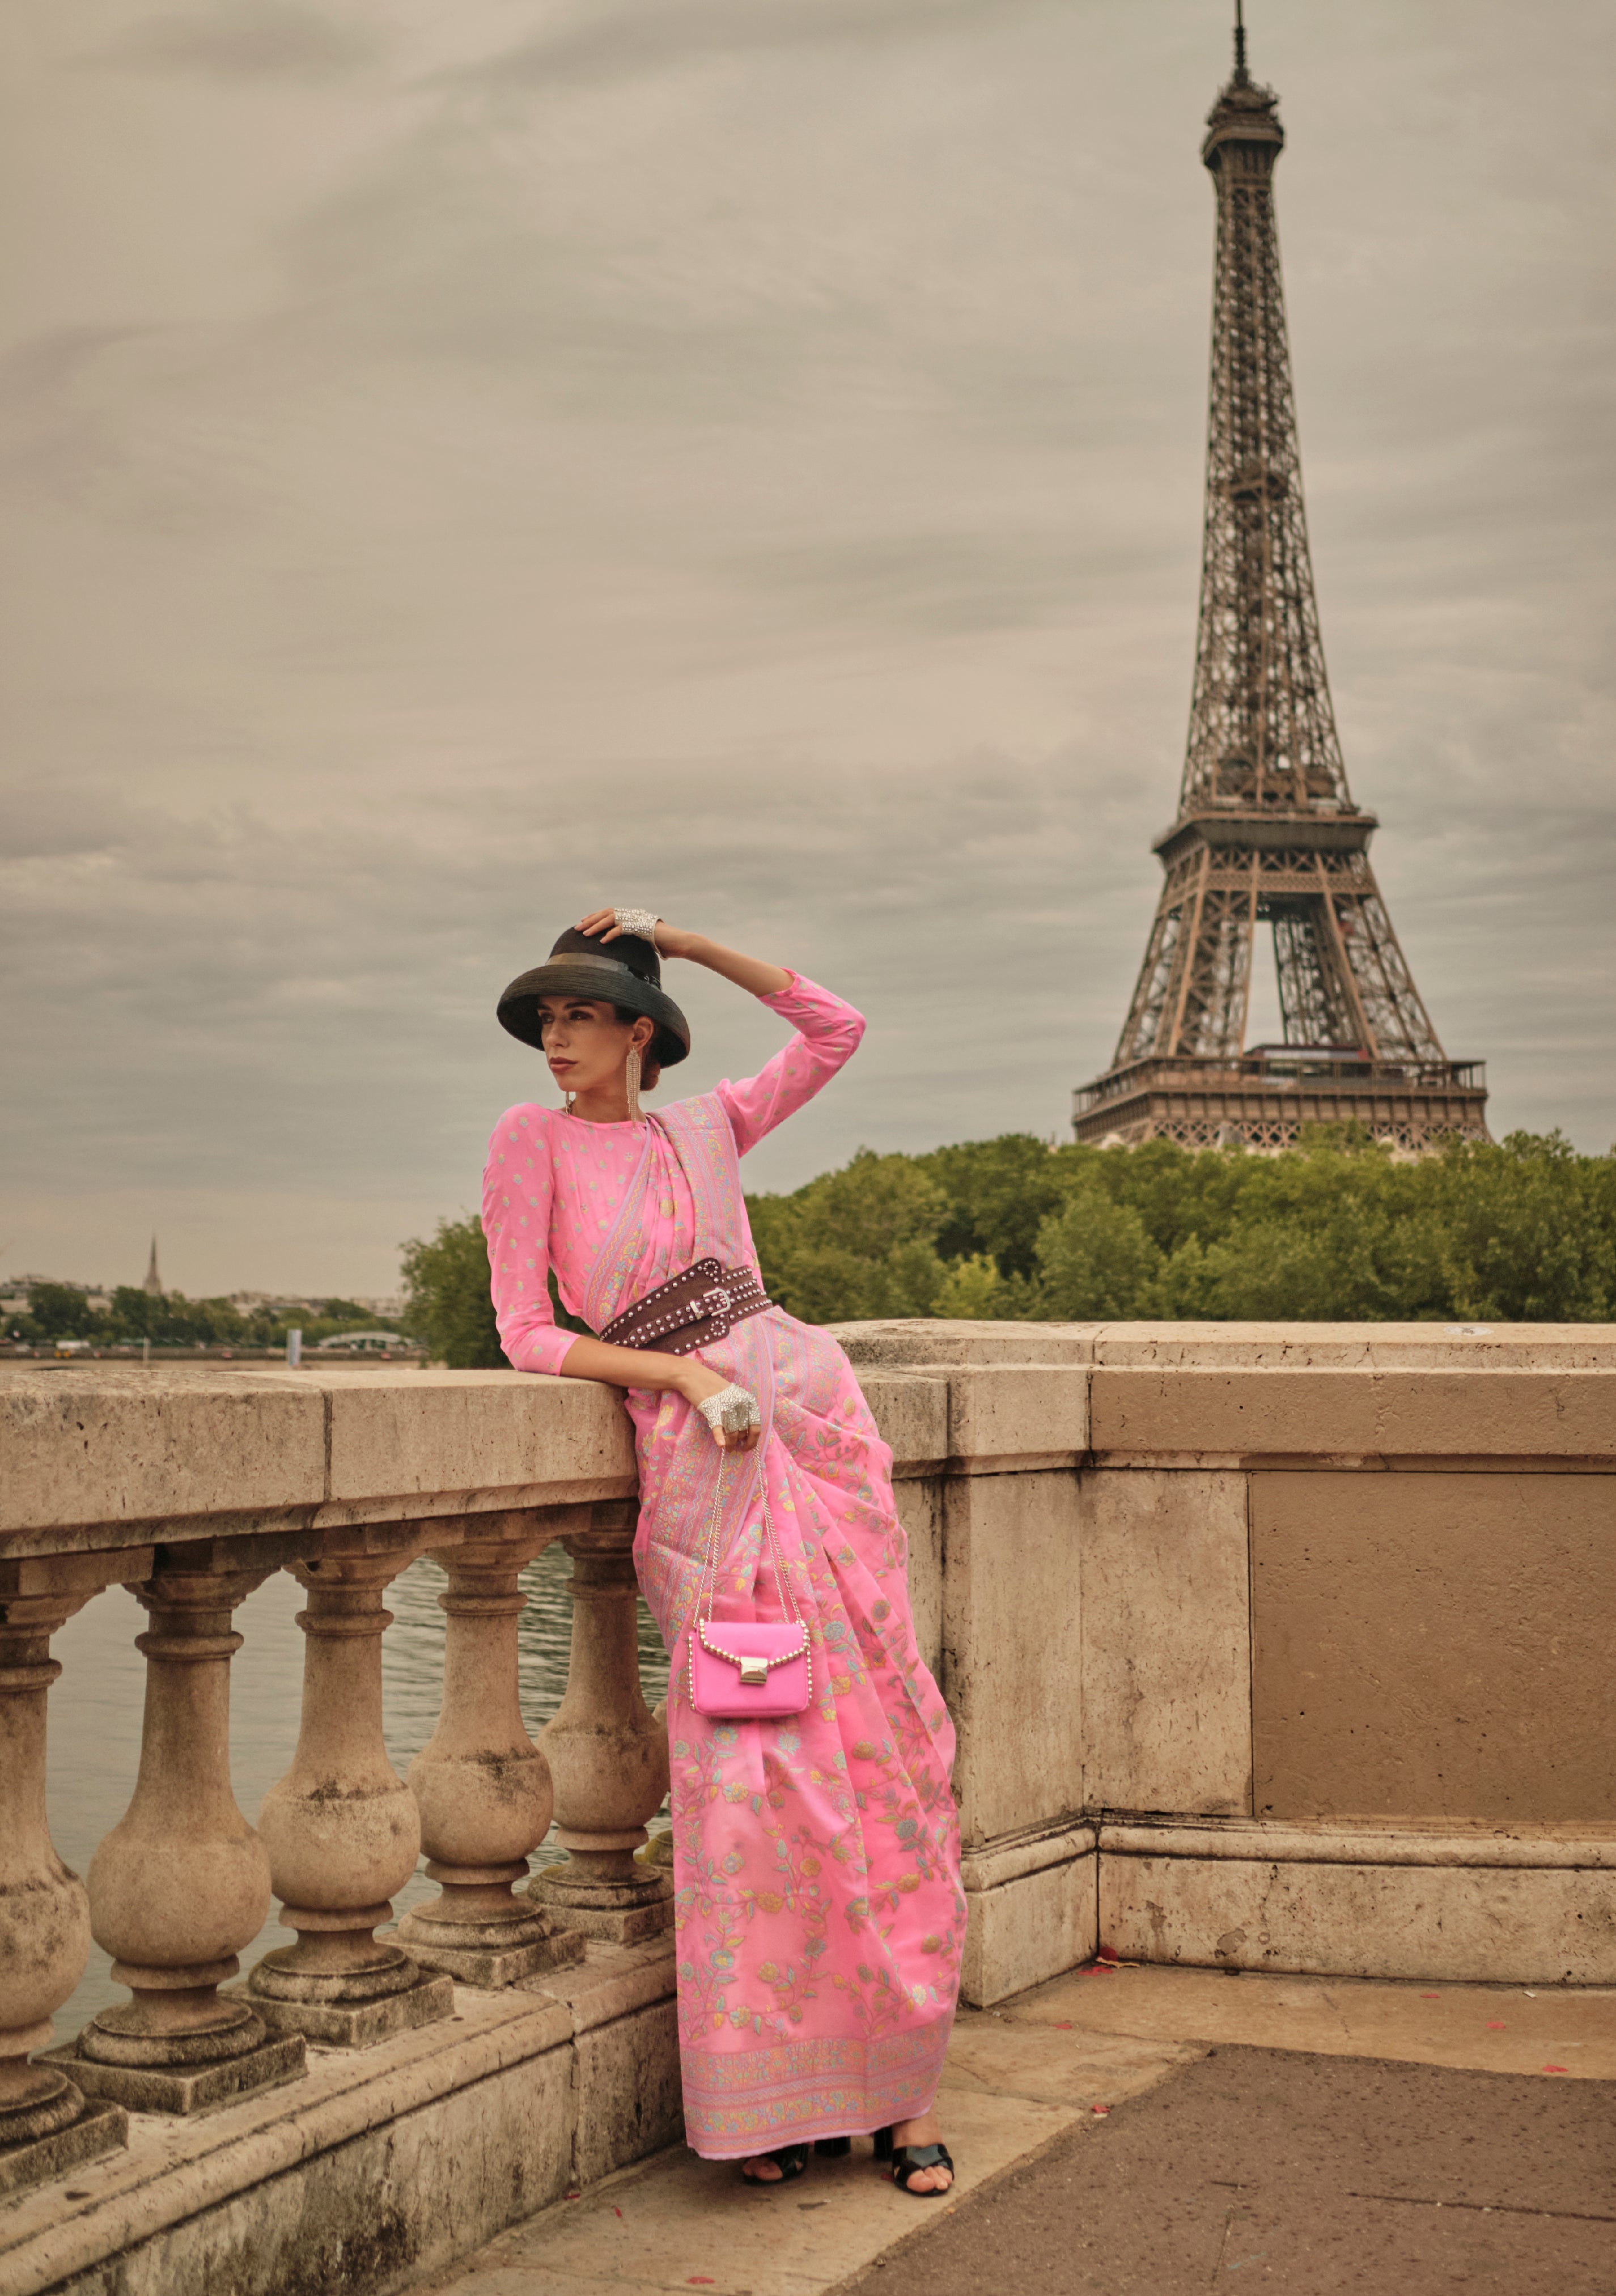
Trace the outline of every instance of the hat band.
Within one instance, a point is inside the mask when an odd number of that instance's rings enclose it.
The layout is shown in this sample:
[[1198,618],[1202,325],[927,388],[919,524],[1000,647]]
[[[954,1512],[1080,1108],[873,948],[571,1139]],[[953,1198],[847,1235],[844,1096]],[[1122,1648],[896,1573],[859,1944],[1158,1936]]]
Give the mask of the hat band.
[[571,951],[563,951],[551,955],[544,970],[552,967],[578,967],[587,972],[598,971],[610,984],[611,976],[626,976],[644,988],[654,988],[656,984],[647,980],[623,960],[599,955],[591,955]]

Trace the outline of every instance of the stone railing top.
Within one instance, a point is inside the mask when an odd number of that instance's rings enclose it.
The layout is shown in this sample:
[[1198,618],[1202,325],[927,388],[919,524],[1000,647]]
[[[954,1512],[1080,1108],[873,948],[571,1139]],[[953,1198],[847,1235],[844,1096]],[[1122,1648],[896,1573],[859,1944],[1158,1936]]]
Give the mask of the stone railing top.
[[[1084,1458],[1120,1464],[1547,1460],[1604,1465],[1616,1456],[1616,1330],[1610,1326],[1504,1327],[1471,1332],[1432,1325],[1044,1324],[893,1321],[839,1327],[901,1477],[1070,1469]],[[636,1488],[630,1427],[618,1394],[595,1383],[503,1372],[351,1366],[94,1365],[0,1369],[0,1559],[241,1534],[327,1530],[632,1498]]]
[[1111,1368],[1153,1365],[1214,1369],[1234,1366],[1561,1370],[1616,1367],[1616,1324],[1331,1324],[1204,1322],[1079,1324],[896,1320],[845,1324],[831,1327],[857,1366],[947,1367],[1002,1364],[1081,1364]]
[[35,1532],[84,1532],[48,1545],[106,1545],[107,1532],[157,1524],[160,1538],[299,1529],[632,1496],[636,1480],[630,1428],[617,1395],[595,1384],[502,1372],[342,1368],[110,1367],[8,1371],[0,1380],[0,1554],[26,1551]]
[[[502,1371],[310,1366],[295,1370],[257,1366],[92,1365],[0,1369],[0,1557],[254,1532],[314,1530],[634,1498],[637,1488],[631,1429],[618,1392],[595,1383]],[[942,1463],[947,1452],[947,1390],[937,1380],[873,1372],[864,1380],[887,1437],[910,1472]]]

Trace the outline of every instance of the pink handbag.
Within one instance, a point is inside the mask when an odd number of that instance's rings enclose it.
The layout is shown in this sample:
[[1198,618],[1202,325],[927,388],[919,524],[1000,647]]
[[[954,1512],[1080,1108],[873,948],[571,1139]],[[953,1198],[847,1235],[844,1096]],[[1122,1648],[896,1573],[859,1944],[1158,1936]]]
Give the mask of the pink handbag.
[[804,1711],[812,1699],[811,1661],[808,1629],[800,1616],[782,1562],[767,1501],[766,1481],[759,1464],[759,1478],[766,1537],[782,1599],[792,1616],[781,1624],[719,1620],[702,1615],[710,1579],[716,1595],[717,1544],[725,1472],[728,1453],[721,1454],[709,1529],[708,1549],[689,1639],[688,1673],[690,1702],[696,1712],[713,1719],[775,1719]]

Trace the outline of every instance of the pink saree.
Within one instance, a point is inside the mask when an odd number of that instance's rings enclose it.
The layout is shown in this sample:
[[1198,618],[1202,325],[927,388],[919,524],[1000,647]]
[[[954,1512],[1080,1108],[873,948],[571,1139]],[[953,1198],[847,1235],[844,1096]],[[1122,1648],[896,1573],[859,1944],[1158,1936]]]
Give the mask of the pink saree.
[[[964,1927],[956,1819],[948,1781],[955,1736],[935,1683],[917,1653],[906,1580],[906,1543],[892,1502],[890,1459],[843,1353],[827,1333],[770,1308],[700,1352],[701,1361],[758,1395],[765,1426],[758,1452],[726,1464],[717,1615],[775,1620],[785,1614],[763,1550],[758,1477],[765,1475],[776,1535],[811,1644],[814,1698],[807,1712],[776,1722],[708,1720],[691,1709],[684,1663],[721,1455],[701,1417],[677,1396],[629,1391],[642,1483],[636,1567],[673,1661],[669,1703],[681,2062],[687,2141],[706,2158],[742,2158],[795,2141],[862,2132],[923,2113],[932,2103],[954,2013]],[[737,1158],[817,1089],[857,1046],[863,1023],[849,1006],[798,978],[766,1001],[800,1031],[759,1077],[667,1108],[640,1125],[593,1126],[530,1104],[502,1116],[491,1143],[482,1210],[503,1347],[519,1369],[556,1370],[572,1340],[554,1324],[546,1275],[553,1264],[562,1300],[595,1330],[700,1256],[756,1266]]]

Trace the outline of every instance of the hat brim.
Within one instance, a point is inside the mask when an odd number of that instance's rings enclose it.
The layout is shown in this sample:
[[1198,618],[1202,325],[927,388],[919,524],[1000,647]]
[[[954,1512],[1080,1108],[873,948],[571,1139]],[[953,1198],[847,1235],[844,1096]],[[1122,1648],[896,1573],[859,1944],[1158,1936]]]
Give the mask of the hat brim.
[[657,1025],[651,1053],[659,1066],[668,1068],[686,1058],[690,1046],[690,1029],[680,1009],[660,988],[640,979],[628,966],[605,956],[594,957],[570,954],[519,975],[499,996],[496,1017],[507,1032],[537,1049],[544,1049],[538,1001],[546,996],[571,996],[611,1004],[651,1018]]

